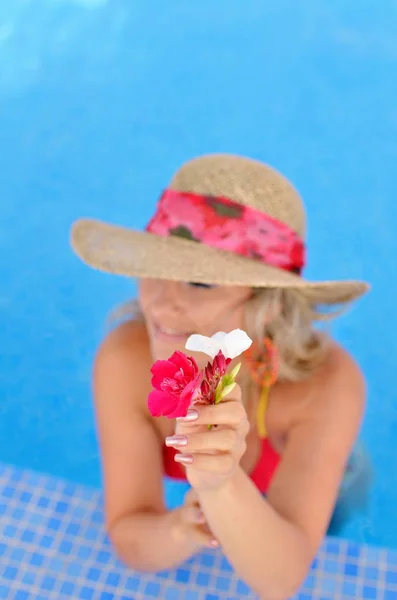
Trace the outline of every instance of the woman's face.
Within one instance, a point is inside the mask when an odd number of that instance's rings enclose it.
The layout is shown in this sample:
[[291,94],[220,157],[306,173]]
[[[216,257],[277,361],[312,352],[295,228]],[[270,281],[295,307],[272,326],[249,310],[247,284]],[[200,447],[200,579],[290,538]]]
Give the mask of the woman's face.
[[[151,349],[154,360],[167,359],[176,350],[184,351],[186,341],[191,334],[198,333],[207,336],[211,336],[218,331],[228,332],[237,328],[244,328],[244,312],[245,304],[252,294],[251,288],[243,287],[209,286],[201,284],[186,283],[148,279],[140,281],[139,290],[139,300],[145,318],[150,339]],[[204,355],[195,356],[200,367],[204,367],[209,358]]]

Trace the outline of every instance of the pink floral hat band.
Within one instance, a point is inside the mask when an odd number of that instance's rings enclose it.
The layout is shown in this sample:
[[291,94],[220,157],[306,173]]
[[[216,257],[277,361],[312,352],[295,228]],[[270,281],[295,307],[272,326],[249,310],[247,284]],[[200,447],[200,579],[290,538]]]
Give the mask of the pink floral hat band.
[[218,249],[228,251],[252,259],[258,260],[268,265],[299,274],[305,264],[305,246],[299,235],[285,224],[264,213],[225,198],[206,196],[166,189],[161,196],[156,213],[147,226],[146,231],[163,237],[176,236],[199,242]]

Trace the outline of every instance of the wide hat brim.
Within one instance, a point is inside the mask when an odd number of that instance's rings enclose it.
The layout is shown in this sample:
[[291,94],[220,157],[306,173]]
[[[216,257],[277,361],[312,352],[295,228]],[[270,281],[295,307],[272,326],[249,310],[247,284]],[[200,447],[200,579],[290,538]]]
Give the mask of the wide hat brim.
[[294,274],[230,252],[213,248],[203,244],[173,236],[162,237],[149,233],[109,224],[93,219],[80,219],[74,223],[71,233],[71,244],[77,255],[90,266],[101,271],[128,277],[147,278],[233,286],[245,286],[257,288],[286,288],[303,290],[317,302],[328,304],[338,304],[353,300],[364,294],[370,288],[366,282],[352,280],[312,282]]

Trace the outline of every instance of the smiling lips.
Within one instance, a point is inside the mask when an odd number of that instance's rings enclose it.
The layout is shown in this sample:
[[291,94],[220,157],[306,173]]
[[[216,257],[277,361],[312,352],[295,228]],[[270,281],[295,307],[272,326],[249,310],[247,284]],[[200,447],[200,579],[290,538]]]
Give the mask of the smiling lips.
[[154,331],[156,337],[166,339],[170,341],[183,341],[187,339],[191,334],[190,332],[184,332],[180,331],[160,325],[156,322],[153,323]]

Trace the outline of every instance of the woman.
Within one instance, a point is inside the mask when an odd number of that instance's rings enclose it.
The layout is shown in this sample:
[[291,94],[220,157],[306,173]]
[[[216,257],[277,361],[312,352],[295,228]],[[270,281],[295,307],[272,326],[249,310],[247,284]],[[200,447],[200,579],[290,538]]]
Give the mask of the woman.
[[[237,156],[209,155],[188,162],[174,176],[145,232],[138,232],[90,220],[80,220],[73,226],[72,243],[77,255],[94,268],[140,279],[138,304],[141,318],[127,320],[110,333],[99,348],[94,368],[94,391],[104,473],[107,531],[121,558],[134,569],[156,571],[174,567],[204,546],[220,546],[240,576],[263,598],[287,598],[300,587],[329,524],[364,412],[365,384],[359,368],[347,351],[312,326],[315,321],[330,316],[329,306],[349,303],[369,289],[365,283],[355,281],[310,283],[301,276],[305,260],[305,212],[298,193],[282,175],[262,163]],[[195,406],[183,420],[154,419],[148,411],[147,398],[151,390],[150,368],[156,359],[167,359],[176,350],[184,350],[186,340],[193,332],[209,336],[220,330],[227,332],[237,328],[245,329],[255,341],[253,361],[247,356],[239,375],[239,385],[225,402],[216,406]],[[261,393],[261,359],[266,360],[269,344],[278,351],[279,376],[270,394],[264,421],[266,436],[261,440],[254,417]],[[187,479],[192,488],[181,507],[167,512],[163,502],[163,473],[178,479]],[[193,355],[201,368],[206,364],[205,355]]]

